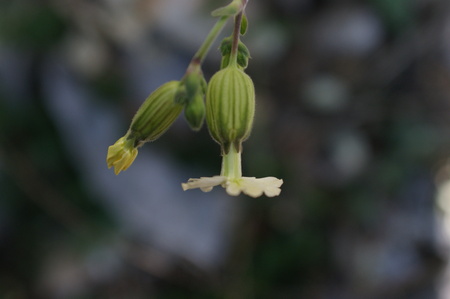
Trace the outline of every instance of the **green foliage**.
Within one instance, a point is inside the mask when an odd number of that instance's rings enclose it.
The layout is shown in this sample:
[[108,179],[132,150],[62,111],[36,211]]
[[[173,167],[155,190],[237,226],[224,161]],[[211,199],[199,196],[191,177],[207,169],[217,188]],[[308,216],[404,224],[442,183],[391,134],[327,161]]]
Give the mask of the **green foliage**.
[[381,15],[386,26],[393,34],[398,34],[410,28],[414,24],[415,14],[414,9],[416,1],[406,0],[369,0],[378,11],[380,15]]
[[51,7],[39,2],[11,1],[3,1],[0,5],[0,38],[6,42],[22,48],[42,50],[50,48],[62,38],[67,27],[65,20]]

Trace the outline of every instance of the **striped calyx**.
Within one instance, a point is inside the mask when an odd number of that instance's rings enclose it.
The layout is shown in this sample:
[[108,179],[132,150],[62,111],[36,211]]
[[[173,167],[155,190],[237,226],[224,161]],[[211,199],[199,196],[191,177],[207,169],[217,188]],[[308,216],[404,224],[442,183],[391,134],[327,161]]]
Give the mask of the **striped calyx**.
[[237,152],[241,152],[241,145],[249,136],[251,131],[255,109],[255,95],[253,82],[250,77],[246,74],[235,64],[232,64],[227,67],[217,72],[211,79],[208,85],[206,96],[206,118],[211,137],[221,145],[223,154],[227,154],[232,144]]
[[138,147],[147,142],[155,140],[159,137],[172,125],[183,109],[183,105],[175,102],[175,95],[179,86],[179,81],[170,81],[161,86],[152,93],[149,96],[141,106],[135,115],[131,123],[129,130],[129,138],[135,139],[135,146]]

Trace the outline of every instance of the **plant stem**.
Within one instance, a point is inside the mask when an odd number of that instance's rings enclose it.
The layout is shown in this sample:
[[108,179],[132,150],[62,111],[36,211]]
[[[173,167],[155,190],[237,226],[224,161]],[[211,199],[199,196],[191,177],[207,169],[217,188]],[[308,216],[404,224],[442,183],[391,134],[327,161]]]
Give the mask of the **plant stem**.
[[241,0],[241,3],[242,7],[240,11],[235,17],[234,30],[233,29],[232,40],[232,45],[230,59],[230,64],[236,64],[237,62],[238,49],[240,40],[240,35],[242,19],[248,0]]
[[242,9],[235,17],[234,30],[233,29],[232,40],[232,45],[230,59],[230,64],[235,64],[237,63],[237,59],[238,49],[240,38],[240,31],[242,19],[243,11]]
[[211,30],[201,46],[200,47],[191,60],[188,70],[191,67],[196,67],[202,63],[209,51],[211,46],[214,42],[224,27],[228,18],[228,17],[224,16],[219,19]]

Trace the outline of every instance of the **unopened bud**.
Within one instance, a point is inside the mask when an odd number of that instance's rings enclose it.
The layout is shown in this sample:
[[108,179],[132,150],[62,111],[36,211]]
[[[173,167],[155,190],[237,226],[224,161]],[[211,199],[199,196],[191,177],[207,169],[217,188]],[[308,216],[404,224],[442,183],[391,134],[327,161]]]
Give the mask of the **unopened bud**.
[[135,139],[136,146],[139,146],[146,142],[153,141],[162,135],[173,123],[182,111],[183,105],[175,102],[175,95],[178,89],[179,81],[171,81],[164,84],[151,94],[140,107],[133,119],[129,129],[131,137]]
[[186,93],[187,97],[194,97],[198,92],[202,92],[203,88],[202,85],[202,81],[206,80],[205,79],[201,73],[193,73],[186,75],[186,76],[183,80],[184,83],[186,88]]
[[203,97],[201,94],[197,94],[188,104],[186,104],[184,111],[185,117],[188,123],[192,130],[196,131],[200,130],[203,124],[205,116],[205,106],[204,102]]
[[212,136],[222,147],[223,152],[227,154],[232,144],[238,153],[241,151],[241,143],[249,137],[251,131],[255,109],[255,99],[254,86],[251,78],[235,65],[231,65],[216,73],[209,82],[206,97],[206,117],[209,129]]
[[206,92],[207,84],[202,73],[200,69],[190,72],[184,76],[180,83],[180,86],[176,97],[178,103],[184,104],[184,110],[185,118],[192,130],[196,131],[200,130],[203,124],[205,116],[205,110],[204,97]]
[[183,105],[175,102],[175,95],[178,89],[179,81],[171,81],[161,86],[150,95],[141,106],[135,115],[131,123],[130,127],[125,136],[121,137],[116,143],[108,148],[107,157],[107,162],[108,168],[113,167],[116,175],[125,170],[133,163],[138,153],[138,147],[146,142],[155,140],[167,130],[175,120],[181,112]]

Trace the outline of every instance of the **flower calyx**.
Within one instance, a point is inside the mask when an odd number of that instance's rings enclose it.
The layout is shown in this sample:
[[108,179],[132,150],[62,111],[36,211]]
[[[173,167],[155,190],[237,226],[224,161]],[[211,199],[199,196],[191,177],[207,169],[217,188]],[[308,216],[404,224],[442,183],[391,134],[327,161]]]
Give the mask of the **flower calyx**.
[[214,74],[208,85],[206,96],[206,118],[210,134],[214,140],[221,145],[223,154],[227,152],[232,144],[239,153],[241,150],[241,144],[249,137],[252,127],[255,110],[255,95],[253,82],[250,77],[246,74],[234,64],[223,69]]
[[133,118],[129,129],[132,135],[135,139],[138,147],[147,142],[154,141],[167,131],[170,126],[172,125],[183,109],[183,106],[175,101],[175,95],[179,87],[180,83],[179,81],[169,81],[161,86],[152,93],[151,93],[138,110]]

